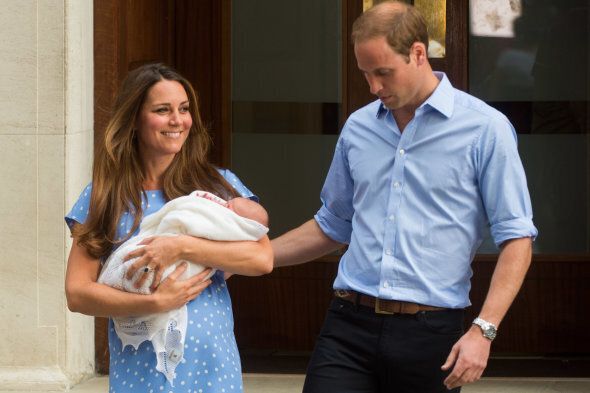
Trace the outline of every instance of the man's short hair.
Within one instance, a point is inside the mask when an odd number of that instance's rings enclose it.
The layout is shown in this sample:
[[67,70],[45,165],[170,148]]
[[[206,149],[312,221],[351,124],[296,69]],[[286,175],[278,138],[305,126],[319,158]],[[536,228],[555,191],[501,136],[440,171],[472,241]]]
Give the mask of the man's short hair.
[[352,40],[354,44],[374,38],[383,36],[394,51],[399,54],[408,57],[412,46],[415,42],[419,42],[423,43],[428,51],[428,36],[427,25],[423,17],[417,9],[411,5],[396,1],[388,1],[376,5],[363,13],[354,22],[352,28]]

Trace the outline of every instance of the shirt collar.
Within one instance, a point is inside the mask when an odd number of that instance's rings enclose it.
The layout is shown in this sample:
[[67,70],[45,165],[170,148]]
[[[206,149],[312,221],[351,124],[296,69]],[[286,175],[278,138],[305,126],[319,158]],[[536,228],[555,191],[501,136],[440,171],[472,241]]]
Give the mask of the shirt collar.
[[[438,78],[440,82],[431,95],[420,107],[429,106],[436,110],[448,118],[452,115],[454,107],[454,89],[444,72],[440,72],[434,71],[434,75]],[[377,118],[380,118],[386,114],[389,110],[380,102],[376,115]]]
[[444,72],[433,72],[440,82],[431,95],[423,104],[422,106],[428,105],[448,118],[452,115],[454,107],[454,89]]

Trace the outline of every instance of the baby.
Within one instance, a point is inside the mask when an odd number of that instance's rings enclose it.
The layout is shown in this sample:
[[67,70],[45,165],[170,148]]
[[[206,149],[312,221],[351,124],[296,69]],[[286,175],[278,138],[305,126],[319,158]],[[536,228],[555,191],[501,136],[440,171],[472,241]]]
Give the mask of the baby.
[[242,217],[248,218],[252,220],[256,221],[265,226],[268,226],[268,215],[265,209],[258,203],[246,198],[241,197],[237,197],[227,202],[227,207],[234,212]]
[[[204,192],[196,192],[197,196],[214,202],[229,209],[241,217],[253,220],[267,227],[269,221],[267,212],[259,203],[243,197],[237,197],[226,202],[226,201],[212,194]],[[154,272],[146,268],[137,270],[132,279],[124,282],[123,289],[129,292],[148,294],[152,293],[151,289],[154,278]],[[179,279],[184,280],[198,274],[206,268],[195,263],[189,263],[187,269]],[[178,261],[166,269],[163,273],[160,282],[164,281],[168,275],[172,273],[175,269],[182,261]],[[148,277],[140,287],[134,287],[135,283],[144,273],[148,273]],[[212,276],[215,272],[213,269],[205,279],[205,280]],[[225,273],[225,278],[231,277],[231,273]],[[128,269],[132,264],[126,264]]]
[[[155,236],[177,236],[182,234],[220,241],[257,241],[268,232],[268,217],[266,211],[257,203],[245,198],[234,198],[228,202],[212,194],[202,191],[195,191],[189,195],[177,198],[168,202],[156,213],[146,216],[142,221],[138,235],[127,240],[109,256],[99,276],[98,282],[129,292],[151,294],[150,287],[154,278],[154,271],[139,269],[130,280],[126,276],[127,271],[137,258],[125,261],[125,256],[138,248],[144,239]],[[123,347],[130,345],[137,349],[142,342],[151,339],[157,359],[156,369],[164,374],[172,385],[175,377],[175,368],[183,359],[187,320],[187,308],[184,306],[178,309],[162,313],[132,317],[117,317],[113,318],[116,333],[122,341]],[[182,280],[200,273],[206,267],[193,263],[188,263],[186,271],[178,278]],[[162,282],[183,261],[178,261],[170,266],[162,273]],[[134,285],[141,275],[148,273],[148,277],[139,288]]]

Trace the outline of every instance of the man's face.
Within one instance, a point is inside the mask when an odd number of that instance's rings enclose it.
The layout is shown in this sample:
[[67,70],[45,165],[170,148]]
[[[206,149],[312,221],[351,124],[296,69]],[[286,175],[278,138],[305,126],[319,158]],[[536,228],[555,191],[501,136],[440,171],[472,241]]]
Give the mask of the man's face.
[[421,79],[413,53],[409,54],[409,59],[395,52],[389,45],[384,37],[376,37],[355,44],[354,49],[358,67],[363,73],[369,85],[371,93],[376,95],[388,109],[395,110],[403,108],[416,106],[420,104],[418,95]]

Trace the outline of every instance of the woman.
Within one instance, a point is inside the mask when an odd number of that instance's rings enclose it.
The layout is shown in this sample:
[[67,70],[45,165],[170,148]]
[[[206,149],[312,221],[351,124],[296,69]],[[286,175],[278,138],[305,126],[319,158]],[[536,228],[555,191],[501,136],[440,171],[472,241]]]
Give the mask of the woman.
[[[257,242],[218,242],[187,236],[150,238],[143,242],[144,246],[127,257],[137,259],[128,275],[139,269],[145,272],[138,285],[154,270],[155,276],[152,295],[140,295],[121,291],[96,283],[102,263],[113,249],[136,233],[142,218],[160,209],[167,201],[187,194],[196,189],[208,191],[226,199],[238,196],[254,198],[251,192],[229,170],[219,170],[206,161],[211,140],[199,116],[196,95],[190,83],[175,71],[161,64],[148,64],[131,72],[123,83],[115,103],[113,114],[94,158],[92,183],[83,192],[66,219],[74,239],[68,262],[66,278],[66,294],[69,310],[95,316],[125,316],[151,314],[174,309],[187,304],[189,319],[183,362],[177,366],[173,388],[162,373],[155,371],[156,355],[149,341],[143,342],[137,351],[129,346],[123,349],[110,320],[109,327],[110,370],[110,392],[192,391],[201,392],[242,391],[240,360],[235,341],[230,298],[222,272],[259,276],[272,271],[272,251],[267,236]],[[210,270],[184,281],[177,280],[187,266],[182,265],[159,285],[161,274],[169,265],[181,259],[220,269],[210,280],[203,281]]]

